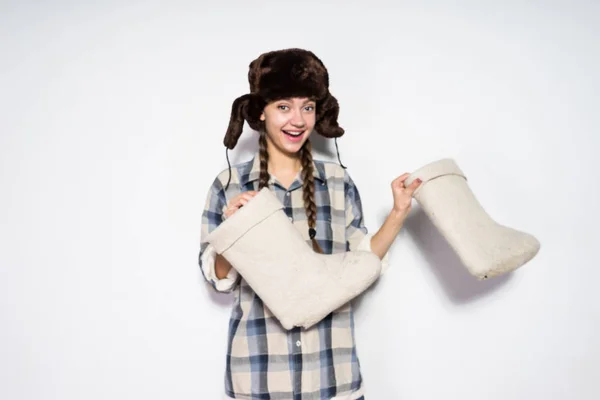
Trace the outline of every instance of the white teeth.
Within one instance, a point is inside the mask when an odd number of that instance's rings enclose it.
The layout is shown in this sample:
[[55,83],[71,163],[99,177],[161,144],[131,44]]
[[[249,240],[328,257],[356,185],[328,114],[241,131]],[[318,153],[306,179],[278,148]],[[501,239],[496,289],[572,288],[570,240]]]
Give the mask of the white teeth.
[[300,136],[303,132],[304,131],[300,132],[296,132],[282,131],[285,133],[291,136],[297,137]]

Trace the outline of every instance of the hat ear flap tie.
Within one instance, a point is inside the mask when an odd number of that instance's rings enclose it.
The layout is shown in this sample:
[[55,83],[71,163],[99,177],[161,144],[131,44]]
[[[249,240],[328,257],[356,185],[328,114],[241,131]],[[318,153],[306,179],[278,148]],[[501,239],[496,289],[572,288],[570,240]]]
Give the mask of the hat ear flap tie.
[[343,169],[347,169],[347,167],[343,165],[343,163],[341,161],[339,151],[337,140],[337,137],[334,139],[335,143],[336,150],[338,161],[340,165]]

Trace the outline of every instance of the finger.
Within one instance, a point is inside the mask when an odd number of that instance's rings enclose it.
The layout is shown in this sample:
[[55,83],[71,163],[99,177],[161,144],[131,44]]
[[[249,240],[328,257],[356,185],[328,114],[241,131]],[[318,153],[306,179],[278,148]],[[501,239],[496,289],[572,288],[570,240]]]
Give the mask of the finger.
[[241,196],[240,198],[233,198],[231,202],[229,203],[228,208],[227,207],[228,212],[233,213],[242,206],[241,202],[242,200]]
[[239,208],[243,206],[241,199],[232,204],[226,209],[224,215],[225,213],[226,217],[229,217],[235,213]]
[[409,186],[410,187],[414,187],[415,189],[419,187],[422,183],[422,180],[420,178],[416,178]]
[[404,182],[410,175],[409,173],[405,173],[396,178],[393,182]]
[[244,193],[242,197],[242,199],[246,200],[247,201],[251,200],[254,195],[248,193]]
[[241,205],[240,201],[235,202],[237,203],[231,204],[228,208],[228,210],[233,213],[234,212],[240,207],[241,207]]
[[243,194],[238,194],[231,199],[228,204],[228,207],[230,207],[237,203],[241,197],[242,195]]
[[405,192],[411,196],[413,195],[416,190],[422,183],[422,181],[421,180],[417,178],[405,189]]
[[243,192],[233,197],[229,203],[228,207],[230,207],[239,206],[241,198],[246,198],[247,196],[248,200],[250,197],[249,192]]
[[408,173],[404,173],[398,177],[392,182],[392,186],[399,187],[404,187],[404,181],[411,175]]

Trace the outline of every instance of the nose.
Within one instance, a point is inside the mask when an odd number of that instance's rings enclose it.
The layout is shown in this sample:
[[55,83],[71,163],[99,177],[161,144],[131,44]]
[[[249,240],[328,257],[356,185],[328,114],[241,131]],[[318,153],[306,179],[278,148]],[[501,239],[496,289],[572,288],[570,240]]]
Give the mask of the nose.
[[302,110],[295,110],[292,114],[290,122],[293,126],[300,128],[304,127],[306,123],[303,115]]

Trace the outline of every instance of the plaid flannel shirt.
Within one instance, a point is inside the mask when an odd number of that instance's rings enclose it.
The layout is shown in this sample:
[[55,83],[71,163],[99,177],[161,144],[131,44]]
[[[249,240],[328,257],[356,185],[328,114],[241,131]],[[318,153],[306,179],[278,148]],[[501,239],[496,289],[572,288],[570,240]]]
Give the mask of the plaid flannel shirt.
[[[260,168],[258,153],[252,160],[232,167],[230,186],[224,191],[229,176],[227,169],[218,175],[209,191],[203,213],[199,262],[205,280],[218,292],[234,292],[235,298],[230,318],[227,344],[225,382],[225,399],[338,400],[345,399],[349,400],[362,399],[364,390],[355,341],[352,303],[346,304],[309,329],[295,328],[288,331],[282,327],[242,277],[232,268],[226,278],[218,279],[214,271],[215,249],[204,240],[223,220],[223,212],[231,198],[244,191],[258,190]],[[357,250],[370,250],[370,236],[364,224],[360,196],[351,178],[341,166],[332,162],[313,161],[315,184],[315,200],[317,207],[317,239],[325,254]],[[309,244],[308,227],[303,201],[301,177],[300,173],[287,190],[271,174],[268,187],[284,205],[284,211]],[[387,254],[383,260],[383,272],[388,268]]]

